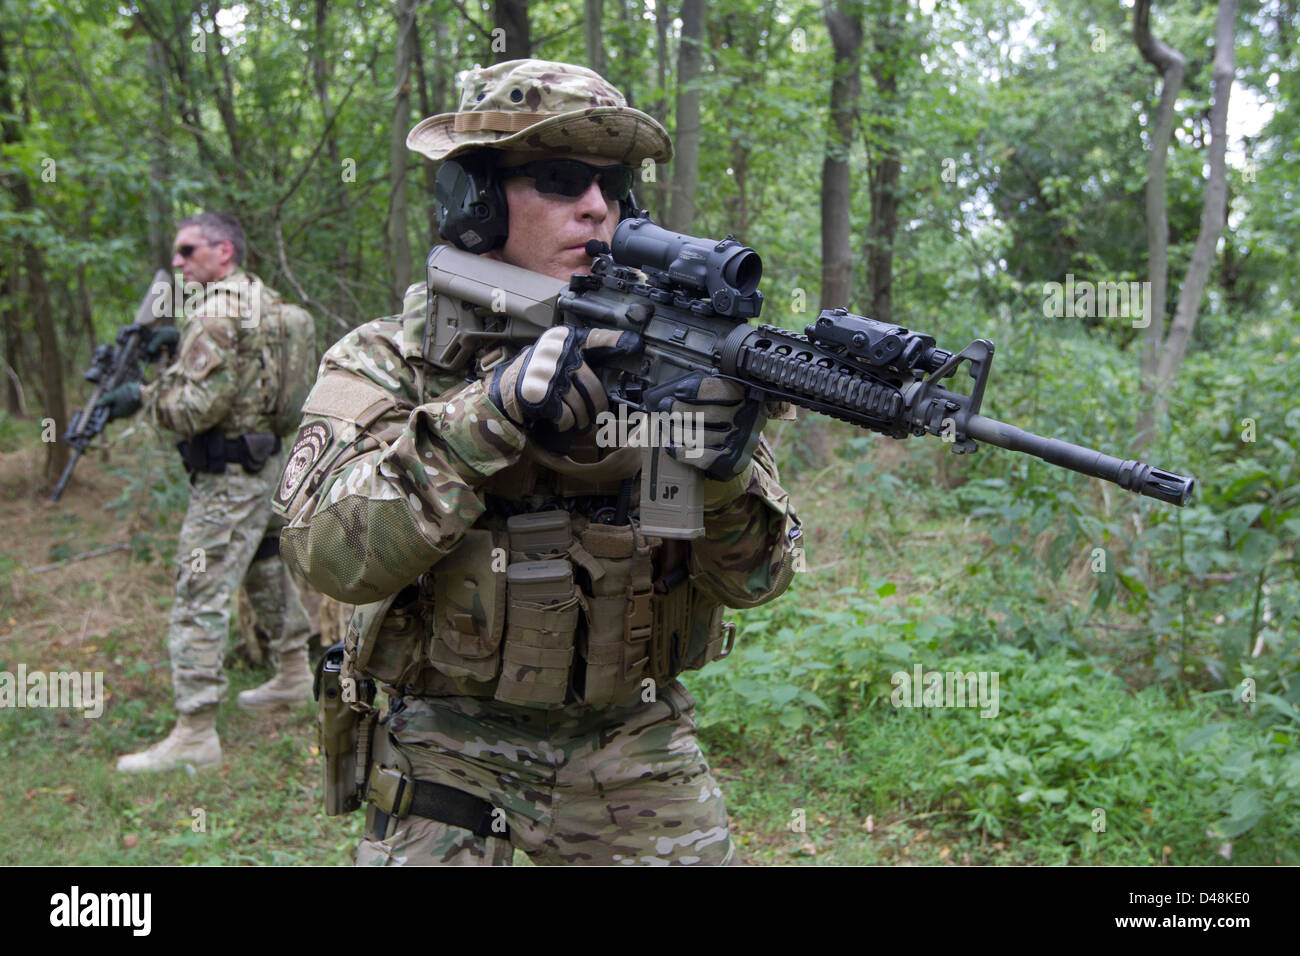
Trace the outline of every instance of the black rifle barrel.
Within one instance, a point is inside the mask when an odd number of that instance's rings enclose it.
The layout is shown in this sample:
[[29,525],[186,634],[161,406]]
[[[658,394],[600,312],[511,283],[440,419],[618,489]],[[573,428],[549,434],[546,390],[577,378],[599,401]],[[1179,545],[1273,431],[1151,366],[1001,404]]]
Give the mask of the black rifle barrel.
[[1121,460],[1098,451],[1029,432],[1012,425],[977,414],[969,417],[966,424],[967,433],[975,440],[1014,451],[1030,454],[1055,465],[1111,482],[1136,493],[1180,506],[1185,506],[1191,497],[1195,483],[1193,479],[1162,470],[1135,460]]
[[60,498],[71,476],[77,462],[83,453],[83,448],[75,448],[51,496],[51,501],[58,501]]

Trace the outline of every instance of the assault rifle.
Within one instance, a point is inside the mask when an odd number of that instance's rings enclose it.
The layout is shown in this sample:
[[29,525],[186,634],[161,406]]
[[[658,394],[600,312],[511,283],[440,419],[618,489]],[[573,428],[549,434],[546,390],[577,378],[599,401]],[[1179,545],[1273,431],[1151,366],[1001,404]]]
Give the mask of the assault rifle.
[[90,368],[82,376],[96,386],[85,406],[74,414],[61,440],[75,449],[51,496],[51,501],[59,500],[79,459],[93,439],[102,432],[108,420],[109,409],[96,407],[101,397],[121,385],[130,382],[141,381],[144,350],[159,318],[171,314],[172,277],[166,270],[158,269],[132,323],[118,331],[115,344],[103,343],[95,347]]
[[[1040,436],[979,414],[995,348],[990,340],[978,339],[955,354],[937,347],[934,337],[837,309],[822,312],[803,334],[747,322],[760,314],[762,262],[754,251],[730,237],[719,241],[670,232],[645,219],[626,219],[617,226],[610,246],[594,241],[586,247],[593,260],[590,275],[573,275],[568,283],[445,246],[434,247],[427,260],[429,307],[425,359],[447,370],[465,370],[476,351],[485,347],[521,348],[553,324],[635,331],[645,339],[644,351],[596,370],[613,402],[647,414],[641,398],[647,390],[697,371],[739,382],[757,399],[783,401],[897,438],[933,434],[951,443],[955,453],[973,452],[981,442],[1036,456],[1052,464],[1112,482],[1128,490],[1182,507],[1190,500],[1195,480],[1133,460],[1123,460],[1057,439]],[[641,526],[648,534],[688,540],[703,533],[699,470],[648,447],[641,459]],[[969,396],[949,390],[943,384],[965,362],[974,381]],[[538,458],[549,464],[559,456]]]

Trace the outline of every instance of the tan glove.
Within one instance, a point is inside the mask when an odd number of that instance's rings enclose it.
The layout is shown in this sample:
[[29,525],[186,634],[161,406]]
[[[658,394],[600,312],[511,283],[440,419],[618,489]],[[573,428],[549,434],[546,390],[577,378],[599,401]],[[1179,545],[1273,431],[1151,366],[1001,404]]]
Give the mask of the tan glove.
[[493,370],[486,382],[488,396],[496,407],[517,426],[528,429],[543,447],[556,452],[567,451],[574,436],[590,430],[601,412],[608,410],[608,396],[592,367],[643,349],[642,337],[635,333],[603,329],[575,329],[564,325],[547,329],[533,345],[525,349],[509,362]]
[[668,452],[675,459],[698,468],[714,480],[725,481],[741,473],[748,464],[757,445],[766,420],[762,401],[747,398],[745,388],[737,382],[718,377],[707,377],[701,372],[695,372],[675,381],[645,392],[645,404],[652,411],[683,414],[682,444],[669,444]]

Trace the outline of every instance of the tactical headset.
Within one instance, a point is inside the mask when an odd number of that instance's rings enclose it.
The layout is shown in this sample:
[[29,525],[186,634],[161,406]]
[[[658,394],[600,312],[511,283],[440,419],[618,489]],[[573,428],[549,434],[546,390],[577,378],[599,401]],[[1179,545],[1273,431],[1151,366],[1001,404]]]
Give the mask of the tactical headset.
[[[496,174],[494,150],[480,149],[442,163],[435,180],[435,201],[440,236],[464,251],[479,254],[504,246],[508,232],[508,207],[502,181]],[[619,200],[619,220],[648,216],[647,211],[637,207],[634,194]]]

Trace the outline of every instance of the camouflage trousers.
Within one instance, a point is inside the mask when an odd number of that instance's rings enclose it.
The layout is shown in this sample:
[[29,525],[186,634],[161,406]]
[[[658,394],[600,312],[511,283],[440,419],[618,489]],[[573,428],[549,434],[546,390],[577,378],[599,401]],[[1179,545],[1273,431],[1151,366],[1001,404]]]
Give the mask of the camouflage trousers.
[[[389,820],[384,840],[364,839],[358,849],[357,865],[509,865],[516,847],[538,864],[659,865],[680,864],[717,865],[735,862],[725,803],[697,743],[693,696],[677,681],[661,688],[656,702],[640,701],[596,711],[583,708],[543,711],[469,697],[404,697],[385,723],[412,776],[468,792],[503,810],[511,838],[479,837],[464,829],[415,816]],[[373,837],[374,808],[370,808],[368,834]]]
[[223,661],[236,592],[242,581],[260,624],[270,630],[273,659],[307,646],[311,629],[296,586],[278,555],[253,560],[267,531],[276,534],[283,521],[273,524],[270,502],[288,455],[283,451],[271,457],[257,474],[247,474],[239,464],[230,464],[224,474],[196,474],[178,544],[175,602],[170,615],[168,638],[176,706],[185,715],[221,703],[227,686]]

